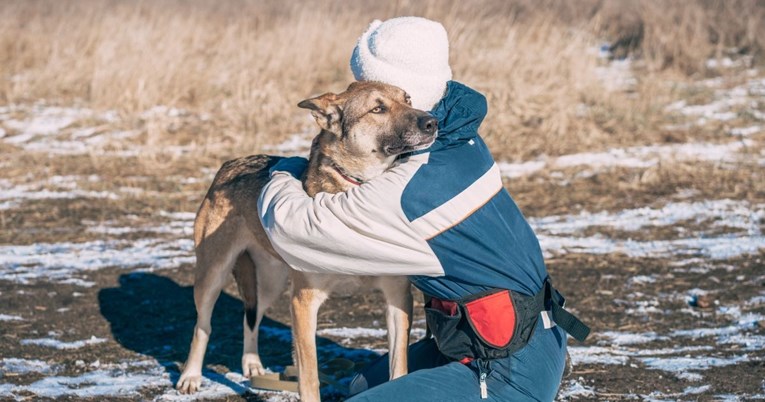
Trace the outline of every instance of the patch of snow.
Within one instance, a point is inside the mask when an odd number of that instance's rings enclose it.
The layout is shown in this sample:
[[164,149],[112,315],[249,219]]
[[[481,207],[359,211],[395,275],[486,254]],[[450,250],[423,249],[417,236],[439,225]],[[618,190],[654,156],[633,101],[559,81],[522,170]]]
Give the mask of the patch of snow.
[[657,279],[653,276],[643,275],[637,275],[628,279],[628,283],[631,284],[646,284],[655,283]]
[[765,219],[765,205],[761,204],[752,205],[745,201],[723,199],[692,202],[671,202],[658,209],[648,207],[628,209],[615,213],[606,212],[592,213],[585,211],[575,215],[558,215],[529,219],[529,223],[538,231],[551,234],[569,234],[581,232],[592,227],[607,227],[624,231],[636,231],[651,226],[671,226],[680,222],[689,221],[698,224],[708,220],[714,221],[714,226],[724,226],[747,230],[751,234],[760,234],[760,221]]
[[15,315],[0,314],[0,321],[22,321],[23,319],[22,317]]
[[90,398],[99,397],[121,397],[140,396],[137,392],[144,388],[166,387],[170,385],[166,373],[161,370],[149,373],[127,373],[120,371],[97,370],[73,377],[61,376],[47,377],[28,385],[0,384],[0,397],[18,397],[26,393],[31,393],[38,397],[55,399],[66,397]]
[[95,233],[118,236],[130,233],[145,233],[168,234],[179,237],[188,238],[193,234],[193,225],[195,214],[186,212],[176,213],[172,213],[160,212],[159,216],[174,219],[166,222],[157,221],[149,225],[122,226],[120,222],[108,221],[97,224],[91,221],[83,221],[83,224],[88,226],[87,231]]
[[[741,85],[729,89],[719,88],[725,79],[719,78],[714,80],[710,80],[703,82],[707,87],[712,87],[717,88],[714,93],[714,99],[711,103],[702,105],[688,105],[686,101],[682,100],[669,105],[665,110],[669,112],[677,112],[682,115],[690,117],[696,118],[695,125],[703,125],[711,121],[725,122],[737,118],[738,114],[735,109],[742,106],[747,106],[750,112],[757,118],[758,110],[752,110],[757,104],[757,98],[765,94],[765,79],[753,79]],[[716,60],[712,60],[709,62],[716,66],[721,63]],[[722,63],[731,59],[723,59]]]
[[647,395],[641,395],[640,400],[644,402],[675,402],[677,395],[673,394],[668,395],[663,393],[659,391],[654,391]]
[[702,256],[716,260],[723,260],[746,255],[755,255],[765,248],[765,236],[746,236],[724,235],[715,237],[649,241],[615,240],[604,237],[600,235],[585,237],[565,237],[551,236],[540,234],[538,237],[546,258],[569,253],[600,254],[623,254],[632,258],[664,258],[676,256]]
[[98,114],[89,109],[67,108],[48,106],[40,103],[32,106],[20,105],[13,105],[12,109],[29,117],[25,119],[10,119],[6,116],[0,115],[0,120],[6,127],[15,131],[16,135],[5,135],[0,137],[3,141],[22,148],[27,151],[63,155],[86,154],[105,151],[117,141],[131,139],[141,133],[134,131],[98,132],[102,129],[98,127],[68,128],[82,119],[94,119],[98,121],[112,123],[118,120],[117,113],[112,111]]
[[173,389],[169,389],[163,394],[156,398],[155,401],[180,401],[203,400],[219,399],[254,391],[249,388],[249,381],[239,373],[231,372],[224,374],[220,374],[210,371],[203,371],[203,376],[201,388],[197,393],[190,395],[184,395]]
[[69,278],[65,279],[62,279],[56,282],[58,283],[84,287],[91,287],[95,286],[96,282],[89,281],[79,278]]
[[597,333],[599,338],[604,338],[598,344],[610,344],[619,346],[624,345],[630,345],[647,343],[669,339],[668,337],[660,336],[654,332],[636,333],[606,331]]
[[[116,141],[130,139],[135,137],[141,133],[135,131],[117,131],[113,132],[107,132],[83,139],[75,139],[49,138],[24,144],[23,147],[26,151],[62,155],[74,155],[87,154],[95,152],[101,153]],[[120,155],[124,152],[131,156],[133,151],[119,151],[117,152],[108,152],[109,154]]]
[[95,241],[79,243],[41,243],[30,245],[20,245],[0,246],[0,279],[25,284],[37,279],[43,279],[56,282],[69,281],[78,273],[102,269],[107,267],[136,268],[146,267],[152,269],[172,268],[180,265],[193,263],[193,240],[184,238],[178,239],[147,238],[130,241]]
[[715,348],[711,346],[688,346],[680,347],[676,346],[671,348],[651,349],[620,349],[618,353],[626,354],[633,357],[642,356],[660,356],[684,354],[684,353],[704,351],[713,351]]
[[88,346],[103,343],[108,340],[104,338],[98,338],[92,335],[90,339],[68,342],[61,341],[57,339],[50,338],[30,339],[24,339],[19,342],[23,345],[33,345],[65,350],[79,349]]
[[[161,393],[153,400],[158,401],[188,401],[218,399],[249,393],[276,402],[297,402],[297,393],[264,391],[249,388],[249,380],[238,373],[232,372],[220,374],[207,370],[203,370],[202,388],[194,395],[183,395],[174,389],[166,368],[153,361],[126,362],[115,364],[102,364],[97,361],[88,366],[97,369],[77,376],[51,376],[27,385],[19,385],[8,383],[0,384],[0,397],[17,399],[26,398],[31,394],[38,398],[50,398],[54,399],[67,397],[82,398],[142,398],[141,391],[147,389],[157,389]],[[46,372],[45,362],[30,361],[33,363],[16,363],[20,370],[27,366],[31,370],[38,369],[45,374],[53,374],[53,370]],[[78,361],[78,367],[86,367],[85,362]]]
[[739,151],[751,144],[745,140],[721,144],[711,143],[694,143],[640,146],[624,148],[613,148],[603,152],[590,152],[566,155],[555,158],[544,158],[539,160],[516,163],[503,162],[498,165],[503,176],[513,178],[528,176],[546,168],[552,170],[586,166],[600,169],[612,167],[633,168],[649,168],[665,161],[685,161],[736,162],[740,159]]
[[188,221],[193,222],[196,216],[196,212],[174,212],[160,211],[159,214],[160,216],[165,217],[171,219],[175,221]]
[[19,204],[18,202],[10,201],[3,201],[5,202],[0,202],[0,210],[8,210],[13,209],[19,206]]
[[593,388],[584,385],[581,383],[585,380],[581,377],[577,380],[570,380],[563,384],[557,395],[557,400],[569,400],[573,398],[590,398],[595,397],[595,392]]
[[[740,402],[742,401],[741,397],[737,395],[727,394],[722,394],[720,395],[714,395],[713,400],[717,402]],[[755,396],[751,398],[754,399],[765,399],[765,397],[757,397]]]
[[758,78],[747,81],[748,82],[740,87],[745,88],[748,93],[753,96],[761,96],[765,95],[765,78]]
[[720,58],[711,58],[706,60],[705,64],[708,69],[727,69],[739,67],[746,66],[751,63],[751,57],[746,57],[738,58],[734,60],[729,57],[724,57]]
[[[655,349],[646,349],[627,347],[617,345],[609,347],[599,346],[569,346],[568,350],[571,360],[572,366],[597,364],[606,365],[626,365],[633,359],[654,361],[661,362],[661,359],[693,359],[689,357],[672,357],[678,355],[687,354],[692,352],[709,351],[716,350],[711,346],[676,346],[667,348]],[[658,336],[654,339],[645,342],[665,340],[669,338]]]
[[718,88],[722,86],[726,81],[724,77],[719,76],[712,78],[706,79],[699,81],[699,84],[709,88]]
[[498,166],[503,176],[509,178],[516,178],[528,176],[538,171],[542,170],[546,167],[547,163],[546,161],[530,161],[528,162],[516,163],[498,162]]
[[734,334],[729,336],[725,336],[718,338],[718,344],[728,344],[739,345],[743,347],[743,350],[750,351],[758,351],[765,350],[765,336],[752,334]]
[[[765,216],[765,204],[752,205],[745,201],[722,200],[670,203],[659,209],[647,208],[630,209],[614,213],[607,212],[591,213],[585,211],[575,215],[550,216],[538,218],[529,218],[529,223],[536,231],[543,248],[548,256],[573,252],[578,253],[600,254],[621,253],[631,257],[667,257],[671,256],[696,255],[714,259],[727,259],[738,256],[756,254],[765,246],[765,238],[761,233],[761,223]],[[606,227],[624,231],[636,231],[648,226],[668,226],[687,221],[698,224],[712,220],[712,227],[732,228],[744,230],[748,235],[725,234],[717,236],[668,240],[640,241],[612,239],[601,235],[583,236],[558,236],[562,234],[579,234],[592,227]]]
[[703,386],[693,387],[688,387],[683,391],[683,395],[694,395],[704,393],[711,389],[711,385],[701,385]]
[[637,308],[630,308],[625,310],[625,314],[629,315],[638,316],[646,316],[650,314],[663,314],[666,312],[655,306],[639,304]]
[[702,328],[683,330],[676,330],[671,333],[671,336],[676,337],[688,337],[694,339],[703,338],[701,337],[719,336],[735,334],[741,331],[741,327],[734,325],[732,326],[723,327],[717,328]]
[[351,339],[360,338],[383,338],[387,336],[387,329],[363,328],[353,328],[341,327],[339,328],[329,328],[318,330],[316,335],[339,337]]
[[19,120],[11,119],[3,121],[5,126],[18,132],[18,134],[4,139],[7,142],[13,144],[21,144],[29,141],[37,136],[45,136],[56,134],[61,130],[69,126],[78,120],[92,116],[93,112],[88,109],[65,108],[59,107],[50,107],[39,105],[35,105],[30,113],[32,117],[26,120]]
[[629,360],[628,356],[615,354],[613,349],[601,347],[589,347],[569,346],[568,351],[572,365],[596,364],[613,365],[625,365]]
[[8,209],[17,205],[19,201],[28,200],[63,199],[88,198],[103,199],[119,199],[118,195],[114,193],[106,191],[93,191],[83,190],[79,188],[78,183],[79,180],[92,182],[100,180],[97,176],[52,176],[46,180],[32,183],[15,185],[6,180],[0,182],[0,200],[9,200],[6,205],[0,207],[0,209]]
[[648,207],[628,209],[615,213],[606,212],[592,213],[586,211],[573,215],[556,215],[539,218],[528,218],[530,225],[538,232],[554,235],[580,233],[592,227],[606,227],[624,231],[637,231],[646,227],[655,226],[670,226],[685,221],[690,221],[698,224],[708,220],[713,220],[715,226],[721,226],[745,229],[751,234],[760,234],[760,223],[765,217],[765,204],[752,205],[745,201],[739,201],[727,199],[693,202],[675,202],[669,203],[658,209]]
[[700,381],[704,378],[701,374],[693,372],[683,372],[679,373],[675,373],[675,376],[679,379],[691,382],[696,382]]
[[729,130],[729,134],[735,136],[745,137],[749,136],[763,132],[763,127],[759,125],[754,126],[734,128]]
[[745,350],[762,350],[765,346],[765,336],[741,332],[745,331],[755,329],[764,318],[761,314],[752,313],[742,314],[738,306],[730,307],[723,306],[718,309],[718,314],[722,314],[730,316],[734,319],[733,325],[716,328],[699,328],[683,330],[675,330],[670,335],[674,337],[686,337],[694,339],[709,337],[716,337],[717,343],[722,345],[729,344],[740,345]]
[[640,358],[640,361],[649,368],[674,373],[682,373],[691,370],[699,371],[700,370],[706,370],[713,367],[721,367],[738,364],[749,360],[747,355],[722,358],[706,356],[684,357],[650,357]]
[[0,377],[5,373],[12,373],[21,375],[30,373],[53,374],[56,370],[56,368],[45,362],[40,360],[32,360],[16,358],[3,358],[0,362]]
[[758,306],[764,304],[765,304],[765,295],[761,295],[753,297],[745,303],[748,305],[754,306]]
[[613,149],[603,153],[585,153],[563,156],[557,159],[555,165],[561,167],[571,167],[584,165],[597,166],[649,167],[657,164],[661,160],[673,159],[680,160],[732,161],[737,159],[736,153],[747,144],[743,142],[733,142],[725,144],[701,143],[689,143],[683,144],[643,146],[619,149]]
[[164,105],[158,105],[153,107],[142,112],[140,116],[143,119],[149,119],[161,117],[178,117],[190,114],[187,110],[173,107],[169,107]]

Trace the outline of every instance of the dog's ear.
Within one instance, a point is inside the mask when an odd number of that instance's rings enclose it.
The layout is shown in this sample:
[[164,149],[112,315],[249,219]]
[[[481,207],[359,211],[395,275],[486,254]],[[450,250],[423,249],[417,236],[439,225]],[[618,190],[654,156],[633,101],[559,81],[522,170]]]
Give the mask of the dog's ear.
[[331,93],[327,93],[317,97],[304,100],[299,103],[298,107],[310,110],[317,123],[322,129],[333,132],[338,133],[340,126],[339,124],[342,117],[342,110],[340,106],[341,99],[337,94]]

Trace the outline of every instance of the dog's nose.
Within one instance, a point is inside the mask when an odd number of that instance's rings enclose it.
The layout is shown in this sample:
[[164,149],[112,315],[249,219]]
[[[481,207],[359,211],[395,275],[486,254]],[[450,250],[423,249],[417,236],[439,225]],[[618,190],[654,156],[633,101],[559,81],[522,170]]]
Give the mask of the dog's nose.
[[437,129],[438,123],[437,119],[429,115],[423,116],[418,117],[417,124],[419,129],[424,132],[428,134],[433,134]]

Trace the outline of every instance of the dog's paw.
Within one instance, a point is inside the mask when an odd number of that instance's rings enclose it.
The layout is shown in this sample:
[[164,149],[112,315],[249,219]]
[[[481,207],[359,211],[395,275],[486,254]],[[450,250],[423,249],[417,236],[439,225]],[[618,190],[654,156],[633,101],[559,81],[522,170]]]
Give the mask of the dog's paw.
[[181,376],[176,386],[176,389],[183,394],[192,394],[197,392],[201,388],[202,378],[201,374],[184,373]]
[[259,376],[265,374],[265,369],[262,364],[258,354],[250,353],[245,353],[242,358],[242,370],[244,377],[249,378],[255,376]]

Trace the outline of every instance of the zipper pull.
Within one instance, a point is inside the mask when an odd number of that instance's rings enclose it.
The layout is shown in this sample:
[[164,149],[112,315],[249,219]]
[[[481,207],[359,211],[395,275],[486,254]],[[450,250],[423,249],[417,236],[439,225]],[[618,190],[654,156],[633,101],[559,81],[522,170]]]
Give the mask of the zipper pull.
[[487,399],[488,397],[488,391],[486,381],[487,374],[485,373],[481,373],[480,376],[480,389],[481,399]]
[[489,363],[479,359],[477,361],[477,365],[479,373],[479,382],[481,399],[488,399],[488,391],[487,386],[486,379],[488,375],[489,367]]

